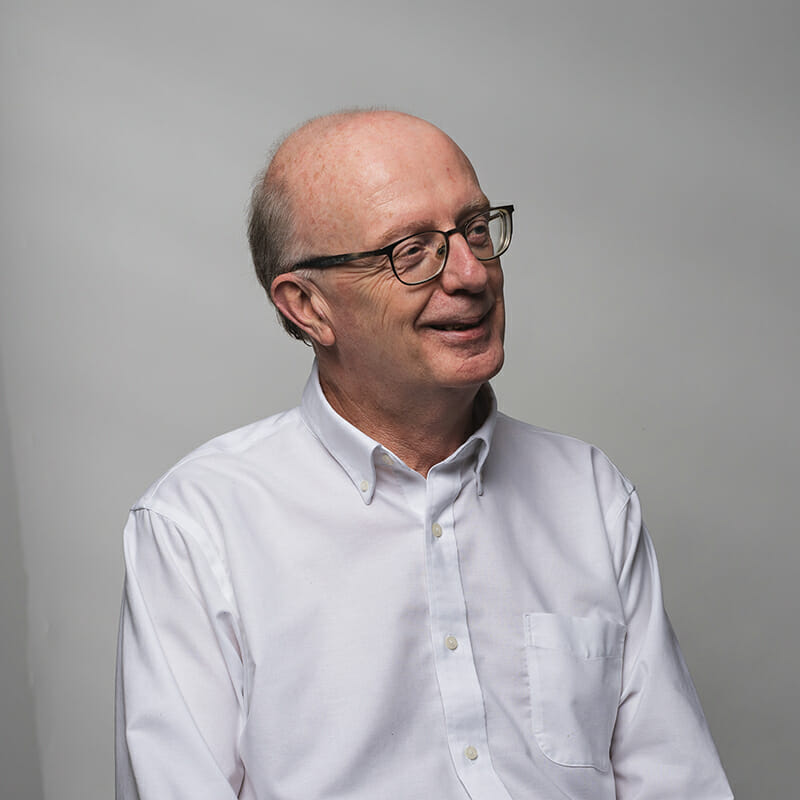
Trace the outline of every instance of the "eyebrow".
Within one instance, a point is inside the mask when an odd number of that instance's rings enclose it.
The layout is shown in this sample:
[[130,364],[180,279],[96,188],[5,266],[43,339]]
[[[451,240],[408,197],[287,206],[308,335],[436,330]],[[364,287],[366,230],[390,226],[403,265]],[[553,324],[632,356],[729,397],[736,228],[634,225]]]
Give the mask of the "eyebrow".
[[[404,237],[436,229],[436,223],[429,219],[393,227],[384,232],[377,240],[387,245]],[[456,219],[456,226],[482,212],[488,210],[491,206],[487,198],[482,197],[466,204],[460,211]]]

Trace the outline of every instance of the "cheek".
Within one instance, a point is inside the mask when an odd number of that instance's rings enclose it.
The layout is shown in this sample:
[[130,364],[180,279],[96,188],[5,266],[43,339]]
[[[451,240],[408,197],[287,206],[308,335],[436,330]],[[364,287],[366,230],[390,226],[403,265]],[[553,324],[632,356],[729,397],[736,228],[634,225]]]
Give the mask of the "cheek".
[[330,315],[335,329],[339,337],[357,338],[378,328],[384,315],[390,288],[382,271],[352,270],[342,269],[336,277],[336,282],[329,289],[330,306],[331,310]]
[[380,321],[388,321],[391,317],[399,299],[395,288],[396,280],[390,270],[382,270],[377,273],[364,273],[356,280],[350,283],[348,295],[355,300],[354,305],[359,309],[365,320]]
[[412,287],[401,284],[389,269],[376,270],[365,270],[340,273],[331,303],[334,328],[340,342],[348,341],[362,352],[367,349],[374,352],[391,353],[405,341],[405,348],[416,332],[416,321],[425,308],[433,293],[433,286],[429,284]]
[[494,291],[497,310],[500,316],[501,328],[500,327],[501,338],[504,334],[505,326],[504,286],[504,276],[502,270],[498,270],[498,274],[494,286]]
[[504,287],[504,274],[501,266],[498,264],[496,275],[493,276],[493,287],[499,299],[502,300]]
[[392,276],[392,282],[387,286],[376,286],[368,297],[370,312],[377,333],[383,332],[389,339],[404,332],[411,334],[416,330],[416,321],[424,309],[430,296],[430,291],[422,292],[419,288],[404,286]]

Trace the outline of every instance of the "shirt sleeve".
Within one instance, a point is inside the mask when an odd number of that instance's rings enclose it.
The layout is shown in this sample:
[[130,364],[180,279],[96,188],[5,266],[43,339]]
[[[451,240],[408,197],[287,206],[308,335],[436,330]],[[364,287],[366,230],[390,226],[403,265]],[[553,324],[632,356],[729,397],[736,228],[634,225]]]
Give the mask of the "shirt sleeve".
[[624,651],[621,698],[612,741],[611,756],[618,800],[720,800],[733,798],[687,668],[663,605],[661,586],[653,543],[643,523],[638,495],[634,491],[620,514],[610,527],[611,539],[619,543],[618,585],[628,631]]
[[118,644],[116,703],[117,800],[223,800],[236,797],[245,775],[236,749],[244,718],[244,674],[241,637],[223,562],[200,533],[146,508],[133,509],[123,536],[126,574]]

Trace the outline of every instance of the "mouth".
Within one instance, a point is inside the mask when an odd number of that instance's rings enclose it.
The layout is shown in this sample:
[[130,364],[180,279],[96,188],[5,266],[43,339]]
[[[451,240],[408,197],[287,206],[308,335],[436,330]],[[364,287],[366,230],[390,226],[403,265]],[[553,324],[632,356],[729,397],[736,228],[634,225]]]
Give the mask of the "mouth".
[[478,326],[480,322],[475,323],[460,323],[446,324],[438,325],[436,324],[428,326],[435,330],[448,332],[455,331],[465,331],[470,330]]
[[437,323],[432,323],[427,326],[437,331],[448,332],[462,332],[474,330],[483,326],[489,316],[489,311],[480,316],[469,318],[465,320],[450,320]]

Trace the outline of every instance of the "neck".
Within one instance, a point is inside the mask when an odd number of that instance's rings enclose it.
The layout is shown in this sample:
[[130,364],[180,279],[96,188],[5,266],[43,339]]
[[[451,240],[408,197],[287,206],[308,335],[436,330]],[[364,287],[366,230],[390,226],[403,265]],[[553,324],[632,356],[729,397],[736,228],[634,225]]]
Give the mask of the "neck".
[[481,387],[470,387],[461,389],[439,390],[432,393],[418,393],[408,402],[398,402],[399,396],[380,397],[365,395],[361,386],[354,392],[330,380],[320,371],[320,384],[327,400],[337,413],[357,428],[392,451],[409,467],[426,477],[431,467],[448,457],[468,438],[480,423],[476,418],[476,397]]

